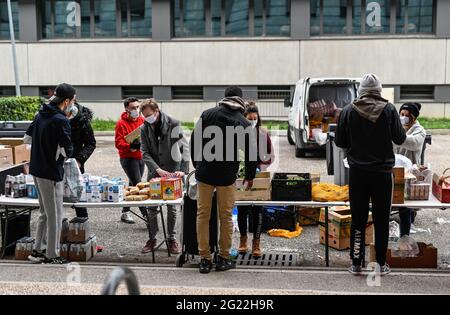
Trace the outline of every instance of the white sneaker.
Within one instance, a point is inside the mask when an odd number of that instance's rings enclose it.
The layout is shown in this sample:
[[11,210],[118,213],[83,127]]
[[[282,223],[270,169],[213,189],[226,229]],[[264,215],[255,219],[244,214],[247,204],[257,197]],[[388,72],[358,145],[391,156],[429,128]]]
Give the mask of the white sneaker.
[[121,217],[121,221],[128,224],[134,224],[135,222],[133,218],[129,212],[124,212]]

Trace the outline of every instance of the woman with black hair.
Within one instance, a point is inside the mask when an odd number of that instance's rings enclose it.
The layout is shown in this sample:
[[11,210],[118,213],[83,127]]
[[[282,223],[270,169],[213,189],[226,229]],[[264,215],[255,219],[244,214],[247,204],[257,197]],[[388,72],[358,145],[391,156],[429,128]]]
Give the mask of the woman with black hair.
[[[238,225],[241,236],[240,237],[240,245],[238,250],[241,254],[246,253],[248,249],[247,244],[247,236],[248,218],[251,213],[252,216],[252,231],[253,235],[252,248],[252,256],[256,258],[261,257],[262,253],[260,247],[260,238],[262,226],[263,214],[263,210],[261,206],[238,206]],[[262,124],[258,108],[251,100],[247,105],[244,115],[250,122],[253,128],[256,128],[257,134],[257,139],[258,167],[259,171],[265,171],[272,164],[274,159],[272,143],[268,133],[261,125]]]

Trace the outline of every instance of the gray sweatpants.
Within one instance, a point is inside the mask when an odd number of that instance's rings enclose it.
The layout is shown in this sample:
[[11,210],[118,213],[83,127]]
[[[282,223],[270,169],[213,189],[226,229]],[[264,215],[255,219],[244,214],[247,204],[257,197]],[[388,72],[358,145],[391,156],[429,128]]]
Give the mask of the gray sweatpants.
[[[168,237],[170,241],[176,241],[176,226],[177,210],[176,206],[172,206],[168,205],[167,208],[167,229]],[[158,221],[157,208],[151,207],[148,208],[149,216],[149,225],[148,225],[150,240],[156,239],[157,234],[159,229],[158,225]]]
[[59,257],[59,245],[62,225],[63,205],[63,182],[57,182],[46,179],[34,177],[34,181],[37,189],[40,207],[40,216],[38,220],[37,234],[34,249],[41,252],[46,242],[47,248],[46,256],[49,258]]

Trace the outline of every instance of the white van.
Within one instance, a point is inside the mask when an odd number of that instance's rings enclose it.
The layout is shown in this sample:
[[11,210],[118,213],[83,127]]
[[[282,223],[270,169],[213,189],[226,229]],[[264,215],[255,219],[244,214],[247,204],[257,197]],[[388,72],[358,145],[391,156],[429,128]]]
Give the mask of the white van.
[[[353,101],[357,95],[357,88],[361,79],[343,78],[306,78],[299,80],[296,84],[295,91],[292,98],[285,100],[285,107],[290,107],[288,123],[288,140],[290,144],[296,146],[296,157],[305,157],[307,151],[319,150],[325,149],[325,145],[319,145],[316,141],[313,135],[313,129],[318,127],[311,124],[317,124],[316,120],[310,122],[310,108],[309,104],[316,102],[331,103],[338,111]],[[327,124],[336,122],[333,117],[329,122],[327,116],[326,119],[319,128],[324,128],[323,132],[327,132]]]

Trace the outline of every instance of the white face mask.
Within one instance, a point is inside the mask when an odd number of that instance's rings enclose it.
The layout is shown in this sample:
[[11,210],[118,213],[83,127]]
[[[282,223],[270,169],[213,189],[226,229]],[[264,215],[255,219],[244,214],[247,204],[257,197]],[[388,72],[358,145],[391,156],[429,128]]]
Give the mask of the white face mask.
[[145,120],[150,124],[154,124],[156,121],[158,116],[157,113],[152,114],[154,115],[148,116]]
[[77,116],[78,112],[78,107],[75,105],[71,104],[66,110],[66,114],[68,115],[68,119],[70,120]]
[[250,122],[253,128],[256,128],[258,121],[259,120],[251,120]]
[[129,114],[132,119],[135,119],[139,117],[139,113],[138,110],[134,109],[134,110],[129,111]]
[[400,119],[402,125],[406,125],[409,124],[410,120],[410,118],[406,116],[401,116]]

